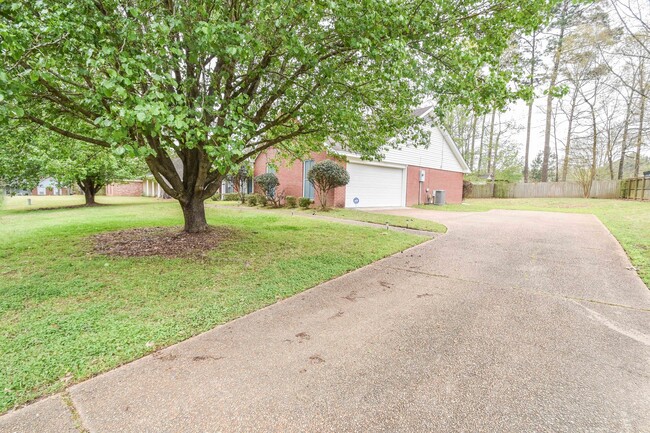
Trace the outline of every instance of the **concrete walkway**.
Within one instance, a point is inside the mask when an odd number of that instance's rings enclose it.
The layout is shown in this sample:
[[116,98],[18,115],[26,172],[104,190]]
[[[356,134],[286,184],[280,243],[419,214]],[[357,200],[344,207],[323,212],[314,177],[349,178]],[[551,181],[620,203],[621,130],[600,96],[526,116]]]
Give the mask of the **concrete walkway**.
[[66,394],[54,396],[0,418],[0,432],[276,432],[650,432],[650,294],[616,241],[595,217],[588,215],[508,211],[462,214],[409,209],[389,212],[441,221],[450,228],[447,234],[162,351],[70,388]]

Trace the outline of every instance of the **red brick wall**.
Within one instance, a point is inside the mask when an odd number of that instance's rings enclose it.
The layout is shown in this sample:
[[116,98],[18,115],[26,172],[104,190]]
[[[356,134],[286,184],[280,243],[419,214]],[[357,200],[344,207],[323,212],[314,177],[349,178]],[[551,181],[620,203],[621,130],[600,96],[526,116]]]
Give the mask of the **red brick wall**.
[[[462,203],[462,191],[463,173],[412,166],[408,166],[407,174],[406,206],[418,205],[419,174],[421,169],[425,169],[425,181],[422,186],[421,204],[426,202],[426,194],[425,189],[429,187],[429,194],[438,189],[446,190],[446,203]],[[301,197],[303,193],[303,166],[301,161],[283,162],[275,149],[269,149],[257,157],[254,166],[254,176],[265,173],[267,165],[270,161],[274,161],[278,166],[276,173],[280,182],[279,190],[290,196]],[[328,202],[329,206],[345,207],[345,187],[340,187],[329,193]],[[327,159],[333,159],[324,152],[310,154],[310,158],[317,162]],[[336,161],[345,166],[345,162]],[[320,204],[316,196],[316,205]],[[256,185],[255,192],[260,192]]]
[[[274,162],[277,166],[276,174],[280,183],[278,190],[288,196],[293,196],[298,198],[303,196],[303,165],[301,161],[295,161],[283,160],[276,149],[269,149],[258,156],[255,161],[254,166],[254,175],[257,176],[267,172],[267,163]],[[328,198],[328,206],[343,207],[345,203],[345,187],[339,187],[330,192]],[[313,159],[316,163],[327,159],[333,159],[324,152],[314,153],[307,159]],[[321,205],[316,194],[315,201],[317,205]],[[255,191],[260,193],[259,187],[255,185]],[[345,162],[337,161],[339,163],[345,167]]]
[[406,202],[407,206],[418,205],[419,180],[420,170],[425,170],[425,180],[422,185],[422,189],[420,203],[426,203],[426,188],[429,189],[428,195],[432,195],[434,190],[446,190],[446,203],[462,203],[462,195],[463,173],[413,166],[408,166],[407,171],[407,181]]
[[138,197],[143,195],[143,181],[132,181],[125,183],[115,183],[107,185],[105,189],[106,193],[106,196],[133,196]]

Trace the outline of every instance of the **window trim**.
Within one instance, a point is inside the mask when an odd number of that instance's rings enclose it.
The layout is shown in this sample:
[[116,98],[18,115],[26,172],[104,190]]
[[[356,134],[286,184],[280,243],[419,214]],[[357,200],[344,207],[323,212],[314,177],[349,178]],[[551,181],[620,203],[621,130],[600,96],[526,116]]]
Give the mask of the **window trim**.
[[308,197],[306,193],[306,185],[308,181],[307,179],[306,164],[310,162],[312,163],[312,168],[315,163],[314,159],[312,158],[313,159],[304,160],[302,163],[303,167],[302,168],[302,180],[303,178],[302,187],[302,197],[306,197],[311,199],[314,200],[315,198],[315,190],[313,184],[312,185],[313,193],[313,197]]

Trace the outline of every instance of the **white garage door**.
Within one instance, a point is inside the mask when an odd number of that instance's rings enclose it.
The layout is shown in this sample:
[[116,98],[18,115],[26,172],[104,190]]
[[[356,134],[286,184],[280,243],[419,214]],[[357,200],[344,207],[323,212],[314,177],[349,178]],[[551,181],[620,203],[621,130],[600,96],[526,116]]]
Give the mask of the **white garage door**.
[[[346,195],[345,206],[350,208],[359,207],[399,207],[405,205],[403,178],[404,169],[362,164],[348,163],[347,168],[350,175],[350,181],[346,188]],[[355,198],[359,200],[355,205]]]

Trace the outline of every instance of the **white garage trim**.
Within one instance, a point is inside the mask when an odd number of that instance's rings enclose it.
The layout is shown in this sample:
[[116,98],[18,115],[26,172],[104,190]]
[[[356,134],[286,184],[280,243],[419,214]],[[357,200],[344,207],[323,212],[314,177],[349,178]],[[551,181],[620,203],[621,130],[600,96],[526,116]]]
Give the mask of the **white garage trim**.
[[[346,186],[345,203],[345,208],[384,207],[403,207],[406,203],[406,193],[407,167],[403,165],[379,162],[362,161],[357,159],[349,159],[347,168],[350,175],[350,183]],[[359,203],[354,203],[355,198],[359,198]]]

